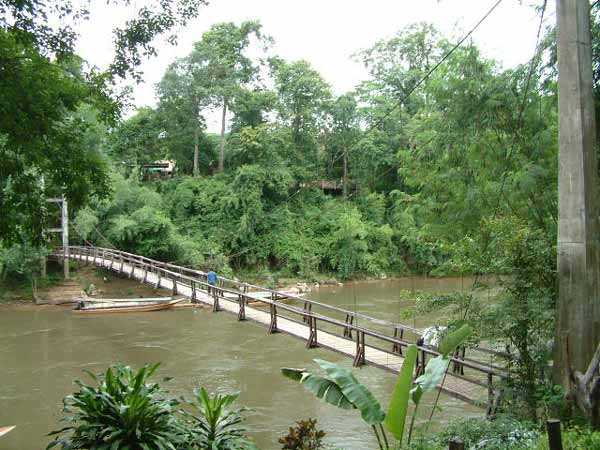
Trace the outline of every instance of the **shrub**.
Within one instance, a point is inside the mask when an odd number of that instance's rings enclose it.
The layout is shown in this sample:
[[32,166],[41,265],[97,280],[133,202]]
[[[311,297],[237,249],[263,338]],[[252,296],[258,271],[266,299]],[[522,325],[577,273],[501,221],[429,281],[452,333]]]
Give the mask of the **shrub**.
[[229,409],[229,406],[237,400],[239,393],[227,394],[215,394],[211,396],[203,387],[195,391],[196,395],[194,401],[189,403],[195,413],[183,411],[187,419],[188,431],[188,442],[194,449],[205,450],[248,450],[257,448],[245,437],[245,429],[242,425],[244,408],[238,409]]
[[149,378],[155,372],[159,365],[145,366],[136,371],[128,366],[118,364],[108,368],[104,374],[98,377],[88,372],[96,385],[87,385],[77,379],[79,391],[64,398],[64,412],[68,414],[63,420],[70,425],[49,434],[58,436],[46,447],[50,449],[60,445],[62,449],[112,449],[151,450],[176,449],[178,445],[184,441],[184,429],[174,413],[178,402],[167,396],[157,383],[150,383]]
[[[574,427],[574,428],[563,431],[562,435],[563,439],[563,450],[600,450],[600,432],[585,428]],[[537,446],[533,447],[537,450],[549,450],[548,436],[545,434],[540,436]]]
[[317,420],[309,418],[310,419],[298,421],[295,427],[290,427],[287,435],[279,439],[279,443],[283,444],[282,450],[317,450],[323,448],[322,440],[325,435],[325,431],[316,428]]
[[450,439],[457,437],[464,441],[466,449],[475,450],[517,450],[533,448],[539,438],[539,433],[533,429],[532,425],[526,422],[520,422],[513,418],[505,416],[498,416],[495,420],[477,419],[461,419],[453,422],[443,431],[430,439],[424,439],[413,447],[414,450],[424,448],[446,448]]

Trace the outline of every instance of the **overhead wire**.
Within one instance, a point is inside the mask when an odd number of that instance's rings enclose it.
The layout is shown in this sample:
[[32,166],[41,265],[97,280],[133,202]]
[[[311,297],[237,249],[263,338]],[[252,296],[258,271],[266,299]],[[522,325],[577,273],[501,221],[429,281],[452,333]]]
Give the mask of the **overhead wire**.
[[[433,66],[405,93],[401,99],[397,101],[395,105],[386,111],[383,116],[366,128],[365,134],[380,126],[392,113],[408,100],[408,99],[433,73],[459,48],[479,27],[494,11],[502,2],[504,0],[497,0],[487,11],[475,25]],[[334,163],[342,157],[344,153],[341,153],[331,162]],[[392,167],[385,170],[381,176],[385,175],[395,168]],[[351,197],[352,193],[348,196]],[[545,0],[544,7],[545,8]]]

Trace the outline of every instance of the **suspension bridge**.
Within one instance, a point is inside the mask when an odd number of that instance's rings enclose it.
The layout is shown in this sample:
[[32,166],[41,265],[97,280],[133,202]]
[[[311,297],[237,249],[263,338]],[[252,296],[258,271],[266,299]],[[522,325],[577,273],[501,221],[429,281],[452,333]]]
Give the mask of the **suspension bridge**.
[[[221,311],[234,314],[240,322],[250,320],[266,326],[269,334],[281,332],[305,341],[307,349],[318,347],[329,349],[352,359],[355,368],[367,364],[398,374],[404,360],[403,355],[408,346],[417,342],[421,336],[420,330],[402,324],[394,323],[299,296],[231,279],[220,277],[217,286],[210,286],[205,272],[155,260],[115,249],[86,246],[69,246],[57,249],[55,256],[97,266],[159,288],[170,290],[173,295],[185,296],[193,302],[208,305],[215,313]],[[485,408],[488,415],[493,415],[502,398],[501,381],[509,376],[508,370],[494,361],[508,355],[491,349],[476,347],[467,349],[463,347],[454,352],[444,383],[439,388],[444,392],[460,400]],[[439,355],[433,348],[419,344],[415,377],[422,373],[428,360]]]

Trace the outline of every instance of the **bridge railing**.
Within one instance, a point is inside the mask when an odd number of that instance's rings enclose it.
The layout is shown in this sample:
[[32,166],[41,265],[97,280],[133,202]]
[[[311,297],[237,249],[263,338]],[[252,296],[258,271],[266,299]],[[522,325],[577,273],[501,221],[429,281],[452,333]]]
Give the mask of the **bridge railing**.
[[[313,347],[319,345],[317,335],[319,331],[325,331],[355,342],[356,348],[353,365],[359,366],[365,363],[366,338],[370,339],[368,346],[392,356],[402,355],[406,347],[414,343],[404,338],[403,332],[408,331],[419,337],[418,330],[400,324],[396,324],[305,298],[262,287],[221,277],[222,282],[216,288],[209,284],[205,272],[155,260],[123,251],[99,247],[79,246],[69,246],[70,256],[84,262],[97,264],[100,260],[102,266],[131,277],[139,275],[140,281],[147,282],[149,273],[155,274],[155,285],[160,288],[162,280],[170,279],[173,294],[181,293],[182,289],[189,290],[189,295],[194,302],[199,292],[212,292],[214,312],[219,310],[221,301],[234,302],[238,304],[238,320],[246,320],[245,307],[251,303],[262,305],[269,308],[270,319],[269,332],[273,333],[279,331],[277,324],[278,318],[306,324],[310,330],[306,346]],[[510,376],[506,368],[464,357],[464,351],[459,351],[450,358],[452,375],[460,380],[488,388],[488,412],[492,411],[496,396],[494,379],[504,379]],[[416,375],[422,372],[429,358],[439,356],[438,352],[431,348],[417,345],[419,355]],[[355,322],[354,317],[361,317],[367,323],[393,325],[394,335],[388,335]],[[312,306],[328,311],[334,311],[346,316],[344,321],[321,312]],[[450,394],[467,401],[473,401],[460,393],[446,389]],[[257,297],[251,293],[258,291],[270,293],[267,297]],[[381,367],[396,371],[400,369],[382,362]],[[482,351],[496,353],[492,350],[483,349]],[[297,303],[289,304],[291,299]]]

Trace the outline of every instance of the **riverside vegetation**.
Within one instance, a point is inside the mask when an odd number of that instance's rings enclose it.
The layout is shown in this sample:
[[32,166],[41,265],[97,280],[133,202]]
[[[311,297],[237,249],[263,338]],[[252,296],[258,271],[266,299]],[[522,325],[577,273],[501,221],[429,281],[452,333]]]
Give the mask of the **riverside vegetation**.
[[[353,56],[366,67],[369,77],[344,95],[333,95],[330,86],[307,61],[287,61],[272,54],[272,40],[258,21],[214,24],[194,45],[188,56],[172,62],[157,87],[157,107],[141,108],[126,120],[121,119],[125,92],[120,91],[121,79],[141,80],[141,57],[157,53],[152,40],[195,17],[205,1],[162,1],[146,8],[115,33],[116,57],[105,71],[90,66],[75,53],[76,24],[89,15],[69,2],[0,1],[0,104],[7,106],[0,111],[0,274],[3,282],[33,279],[40,257],[49,250],[42,231],[56,219],[44,199],[65,194],[71,205],[74,241],[113,247],[198,268],[211,267],[224,274],[245,273],[313,279],[326,272],[342,279],[402,273],[441,274],[502,274],[500,295],[490,304],[471,294],[419,297],[412,314],[423,308],[444,308],[450,329],[472,326],[471,345],[483,340],[514,349],[510,360],[514,375],[505,387],[504,413],[511,416],[481,427],[490,438],[484,446],[471,421],[450,426],[477,448],[489,448],[505,438],[513,419],[534,430],[549,416],[560,416],[574,429],[566,434],[592,442],[598,438],[567,405],[549,373],[556,301],[557,158],[557,69],[553,27],[546,29],[530,62],[508,69],[483,56],[472,42],[458,48],[414,90],[419,82],[454,45],[428,23],[415,24]],[[178,175],[173,179],[142,183],[138,169],[141,164],[166,158],[177,161]],[[591,12],[594,61],[600,47],[600,18],[596,2]],[[206,111],[218,110],[222,117],[221,134],[206,133]],[[163,413],[173,406],[168,403],[153,404],[162,426],[175,426]],[[600,65],[594,65],[594,97],[600,106]],[[314,186],[323,179],[335,183],[328,193]],[[59,15],[62,27],[54,28],[49,16]],[[201,411],[196,428],[206,426]]]

